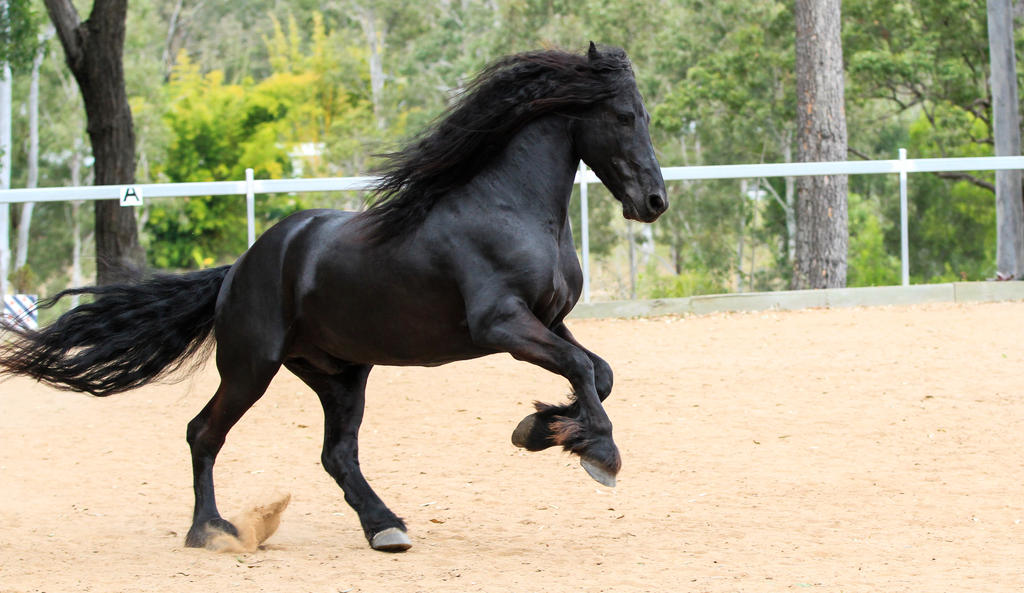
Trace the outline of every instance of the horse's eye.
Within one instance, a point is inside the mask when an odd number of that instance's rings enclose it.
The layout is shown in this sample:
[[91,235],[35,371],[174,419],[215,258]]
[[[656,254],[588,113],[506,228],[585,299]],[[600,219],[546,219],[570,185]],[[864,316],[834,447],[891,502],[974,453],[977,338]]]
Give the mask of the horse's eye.
[[617,119],[619,124],[626,125],[632,125],[634,118],[632,114],[621,113],[617,115]]

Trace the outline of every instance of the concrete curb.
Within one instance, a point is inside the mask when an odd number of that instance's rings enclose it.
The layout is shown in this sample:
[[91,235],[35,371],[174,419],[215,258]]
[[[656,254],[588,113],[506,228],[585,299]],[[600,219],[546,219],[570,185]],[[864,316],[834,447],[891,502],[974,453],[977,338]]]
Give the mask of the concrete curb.
[[1012,300],[1024,300],[1024,282],[964,282],[928,285],[868,287],[712,295],[663,299],[628,301],[611,301],[576,305],[569,318],[621,318],[692,314],[702,315],[715,312],[738,311],[787,310],[865,306],[902,305],[949,302],[988,302]]

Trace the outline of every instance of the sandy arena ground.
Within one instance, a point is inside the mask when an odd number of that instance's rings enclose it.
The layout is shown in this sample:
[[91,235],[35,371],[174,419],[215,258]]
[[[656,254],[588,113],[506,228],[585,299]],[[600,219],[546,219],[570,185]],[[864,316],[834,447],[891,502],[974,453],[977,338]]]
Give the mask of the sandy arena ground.
[[322,420],[318,400],[285,371],[230,435],[217,464],[218,503],[227,517],[285,491],[294,497],[277,534],[253,554],[219,554],[182,547],[193,504],[185,424],[202,407],[218,383],[213,364],[182,384],[153,386],[105,399],[54,391],[21,378],[0,384],[0,589],[6,592],[440,592],[776,592],[1018,592],[1024,583],[1024,302],[736,314],[645,320],[576,321],[570,324],[579,339],[609,360],[616,372],[615,390],[607,404],[625,464],[615,491],[597,485],[570,456],[555,450],[531,454],[514,449],[508,436],[534,400],[561,401],[569,390],[563,379],[503,355],[433,369],[380,367],[372,374],[360,452],[364,471],[380,495],[409,523],[413,549],[392,556],[369,550],[355,516],[319,463]]

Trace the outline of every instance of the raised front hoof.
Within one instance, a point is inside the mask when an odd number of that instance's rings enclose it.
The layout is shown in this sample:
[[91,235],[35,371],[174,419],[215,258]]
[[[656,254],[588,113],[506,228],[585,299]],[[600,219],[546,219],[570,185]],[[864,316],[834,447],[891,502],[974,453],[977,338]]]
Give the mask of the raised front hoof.
[[609,470],[601,466],[596,462],[581,456],[580,461],[581,465],[592,478],[602,485],[612,488],[616,487],[616,475]]
[[411,546],[411,541],[406,533],[397,527],[392,527],[377,533],[371,538],[370,542],[371,546],[374,550],[394,553],[407,551]]
[[527,416],[521,421],[513,432],[511,439],[513,444],[518,447],[531,451],[540,451],[549,448],[554,444],[551,439],[552,433],[549,427],[548,419],[538,419],[538,413],[534,413]]
[[233,524],[226,520],[218,517],[205,522],[193,524],[186,535],[185,546],[193,548],[205,548],[212,538],[220,534],[226,534],[237,537],[239,532]]

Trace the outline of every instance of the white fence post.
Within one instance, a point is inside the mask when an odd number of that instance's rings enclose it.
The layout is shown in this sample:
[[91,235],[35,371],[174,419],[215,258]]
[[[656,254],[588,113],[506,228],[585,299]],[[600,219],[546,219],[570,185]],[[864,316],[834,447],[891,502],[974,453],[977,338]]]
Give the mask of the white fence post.
[[10,248],[9,243],[10,213],[10,205],[6,202],[0,202],[0,300],[8,293],[8,277],[10,273]]
[[581,219],[581,240],[583,284],[583,303],[590,303],[590,269],[589,246],[589,221],[588,184],[585,176],[587,169],[585,164],[581,162],[579,170],[580,172],[580,197]]
[[[907,183],[908,173],[906,167],[901,167],[899,174],[900,204],[901,246],[901,274],[902,286],[909,286],[909,249],[908,226],[908,210]],[[900,161],[906,161],[907,156],[907,152],[905,148],[899,148],[898,151]]]
[[247,225],[248,247],[251,247],[255,241],[255,219],[254,190],[254,170],[251,168],[246,168],[245,172],[246,176],[246,195],[247,217]]
[[[0,65],[0,190],[9,190],[10,186],[12,161],[11,154],[13,148],[11,126],[12,76],[9,66],[5,60]],[[6,295],[8,288],[8,278],[10,271],[10,243],[9,238],[10,208],[7,199],[0,203],[0,301]],[[6,10],[6,1],[3,6]]]

